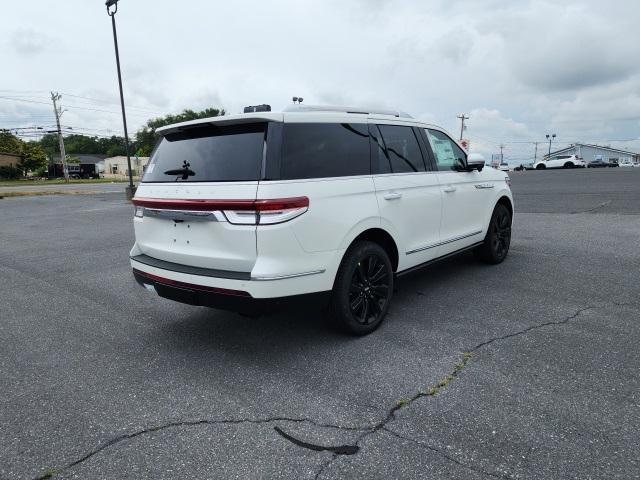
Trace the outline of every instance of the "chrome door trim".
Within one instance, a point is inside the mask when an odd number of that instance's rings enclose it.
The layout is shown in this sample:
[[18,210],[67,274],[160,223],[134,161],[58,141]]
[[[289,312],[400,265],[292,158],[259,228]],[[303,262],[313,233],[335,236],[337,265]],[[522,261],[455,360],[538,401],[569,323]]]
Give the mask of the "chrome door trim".
[[473,186],[477,189],[490,189],[495,187],[496,186],[492,183],[485,183],[481,184],[476,184]]
[[406,252],[406,255],[409,255],[415,253],[433,248],[451,243],[457,241],[482,233],[482,230],[478,230],[464,235],[459,236],[443,241],[433,244],[422,247],[412,250]]

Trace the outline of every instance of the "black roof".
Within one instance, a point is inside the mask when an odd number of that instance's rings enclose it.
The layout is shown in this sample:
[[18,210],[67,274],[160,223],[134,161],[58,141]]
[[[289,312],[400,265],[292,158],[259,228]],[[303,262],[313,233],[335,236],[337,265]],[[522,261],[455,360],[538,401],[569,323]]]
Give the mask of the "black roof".
[[[80,164],[95,164],[100,162],[109,156],[102,154],[81,154],[67,153],[68,156],[76,157],[80,159]],[[53,158],[54,163],[60,163],[61,155],[54,155]]]

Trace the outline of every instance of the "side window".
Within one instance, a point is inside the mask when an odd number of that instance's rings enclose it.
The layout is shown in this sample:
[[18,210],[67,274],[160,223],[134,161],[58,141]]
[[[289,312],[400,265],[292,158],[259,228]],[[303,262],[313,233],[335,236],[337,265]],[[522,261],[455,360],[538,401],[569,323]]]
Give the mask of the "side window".
[[378,173],[386,173],[425,172],[425,166],[420,148],[414,132],[411,127],[392,125],[377,125],[381,136],[373,144],[378,152],[373,154],[373,158],[378,164]]
[[437,167],[439,171],[457,171],[459,167],[464,167],[466,164],[466,155],[458,145],[444,133],[437,130],[427,129],[427,131],[436,161]]
[[281,179],[301,179],[364,175],[370,175],[369,133],[367,124],[303,123],[284,124],[282,152]]

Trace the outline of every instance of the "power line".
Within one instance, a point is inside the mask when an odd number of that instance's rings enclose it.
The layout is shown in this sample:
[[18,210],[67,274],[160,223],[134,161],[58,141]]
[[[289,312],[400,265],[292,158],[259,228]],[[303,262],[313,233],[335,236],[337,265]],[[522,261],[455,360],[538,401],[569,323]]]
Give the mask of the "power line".
[[[65,108],[68,108],[80,110],[93,111],[120,115],[122,112],[117,112],[99,109],[90,108],[86,107],[82,107],[74,105],[65,104]],[[48,102],[40,102],[40,101],[24,99],[8,97],[4,96],[0,96],[0,99],[5,100],[23,102],[37,104],[41,104],[48,105]],[[134,113],[131,115],[135,116],[148,118],[148,115],[140,113]]]

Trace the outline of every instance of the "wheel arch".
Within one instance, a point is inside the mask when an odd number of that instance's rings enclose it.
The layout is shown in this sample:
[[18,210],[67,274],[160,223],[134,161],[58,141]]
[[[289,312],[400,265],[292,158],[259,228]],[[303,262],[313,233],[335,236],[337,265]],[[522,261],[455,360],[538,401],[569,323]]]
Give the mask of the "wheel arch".
[[[503,195],[497,200],[496,205],[501,204],[505,206],[508,209],[511,216],[513,218],[514,211],[513,209],[513,205],[510,198],[505,195]],[[494,208],[495,210],[495,205]]]
[[393,271],[397,271],[399,260],[399,252],[397,244],[391,234],[384,229],[375,227],[377,228],[368,228],[357,235],[352,241],[349,246],[358,241],[371,241],[380,245],[386,252],[391,260]]

